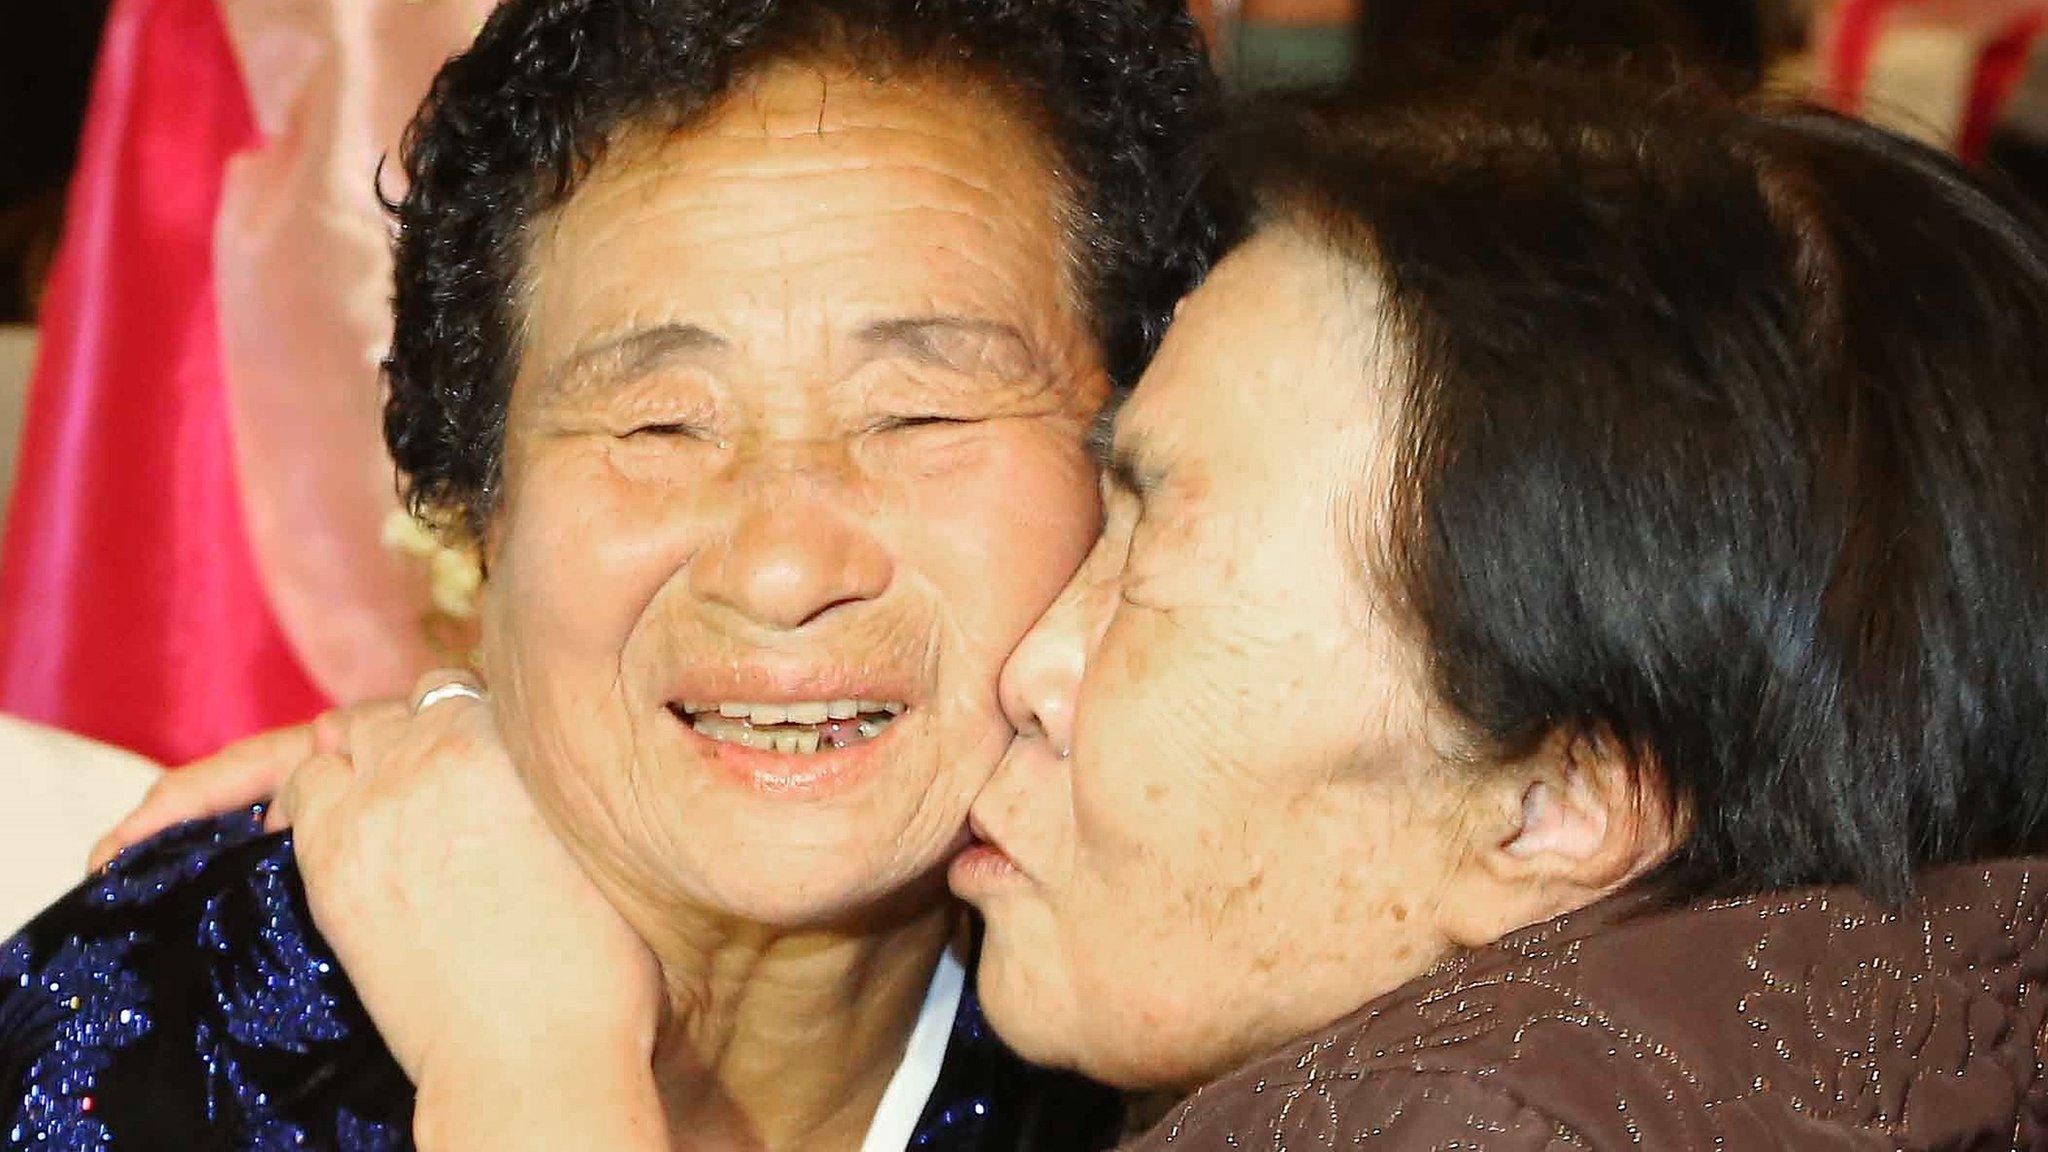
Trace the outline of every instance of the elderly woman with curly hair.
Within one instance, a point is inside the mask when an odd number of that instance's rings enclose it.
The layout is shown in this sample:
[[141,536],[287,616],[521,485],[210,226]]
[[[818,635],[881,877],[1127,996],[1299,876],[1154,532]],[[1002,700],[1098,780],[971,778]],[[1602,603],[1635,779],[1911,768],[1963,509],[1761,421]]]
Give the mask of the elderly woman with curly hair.
[[[943,881],[974,797],[1011,735],[994,690],[999,665],[1083,556],[1100,515],[1085,435],[1111,391],[1136,379],[1175,301],[1204,267],[1214,230],[1173,199],[1175,162],[1210,120],[1213,80],[1186,11],[1168,0],[1017,4],[946,0],[509,0],[439,76],[406,145],[387,432],[409,494],[425,511],[476,540],[487,563],[481,660],[492,700],[459,679],[425,685],[414,707],[372,707],[269,740],[314,756],[293,787],[310,795],[324,776],[439,763],[439,790],[380,793],[387,813],[426,804],[444,820],[438,834],[376,840],[379,820],[332,821],[303,804],[295,847],[251,814],[192,825],[131,852],[0,947],[0,1134],[10,1148],[623,1147],[654,1132],[717,1148],[1085,1148],[1114,1138],[1116,1098],[1078,1079],[1028,1070],[990,1037],[963,982],[973,940]],[[530,1072],[573,1101],[574,1085],[621,1066],[654,1075],[581,1114],[550,1093],[486,1094],[490,1074]],[[350,848],[385,866],[354,890],[301,882]],[[540,1034],[518,1032],[504,998],[581,1006]],[[420,915],[409,930],[382,933],[356,908],[383,893]],[[524,934],[492,937],[457,927],[495,917]],[[450,882],[413,886],[437,862]]]

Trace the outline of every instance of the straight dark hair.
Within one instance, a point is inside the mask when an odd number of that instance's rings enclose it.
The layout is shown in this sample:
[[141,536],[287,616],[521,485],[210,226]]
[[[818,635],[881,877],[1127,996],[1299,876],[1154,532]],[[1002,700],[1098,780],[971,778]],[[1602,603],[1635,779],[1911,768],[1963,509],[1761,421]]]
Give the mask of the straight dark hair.
[[1254,115],[1232,142],[1262,216],[1317,237],[1385,283],[1393,333],[1412,356],[1393,540],[1383,573],[1423,637],[1440,699],[1471,733],[1475,759],[1520,755],[1557,736],[1600,739],[1624,751],[1689,813],[1689,836],[1653,881],[1676,899],[1844,881],[1899,899],[1922,866],[2042,850],[2048,777],[2048,238],[2013,197],[1922,146],[1809,106],[1755,104],[1617,79],[1526,70],[1385,88]]
[[1762,82],[1766,64],[1765,38],[1757,0],[1369,0],[1356,20],[1357,66],[1368,78],[1390,67],[1488,68],[1505,61],[1562,61],[1575,68],[1624,69],[1665,76],[1689,72],[1735,91],[1752,90]]

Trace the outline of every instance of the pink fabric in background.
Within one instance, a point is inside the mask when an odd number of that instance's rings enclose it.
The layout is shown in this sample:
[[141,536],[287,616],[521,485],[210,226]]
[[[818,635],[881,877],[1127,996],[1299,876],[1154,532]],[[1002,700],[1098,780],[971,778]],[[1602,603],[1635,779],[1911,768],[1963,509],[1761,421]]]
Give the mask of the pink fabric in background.
[[379,159],[388,195],[403,189],[396,156],[401,133],[441,63],[471,40],[492,5],[484,0],[220,0],[263,140],[230,162],[216,235],[215,254],[230,411],[249,537],[279,622],[319,686],[338,701],[404,694],[418,675],[442,661],[428,644],[422,622],[429,605],[425,566],[380,546],[380,528],[397,503],[393,470],[382,442],[378,363],[390,339],[390,233],[375,193]]
[[214,299],[212,245],[224,166],[256,133],[232,52],[212,0],[115,0],[106,29],[63,243],[46,298],[15,495],[0,563],[0,708],[137,750],[165,762],[178,763],[261,728],[307,719],[325,705],[273,618],[244,530],[230,434]]
[[1818,65],[1817,86],[1820,96],[1837,109],[1853,115],[1867,114],[1864,91],[1879,43],[1890,30],[1904,25],[1939,30],[1975,47],[1976,57],[1972,74],[1956,78],[1966,94],[1960,105],[1961,124],[1941,124],[1959,157],[1974,164],[1983,160],[1993,130],[2017,88],[2035,44],[2048,24],[2048,0],[1836,0],[1817,9],[1814,36]]

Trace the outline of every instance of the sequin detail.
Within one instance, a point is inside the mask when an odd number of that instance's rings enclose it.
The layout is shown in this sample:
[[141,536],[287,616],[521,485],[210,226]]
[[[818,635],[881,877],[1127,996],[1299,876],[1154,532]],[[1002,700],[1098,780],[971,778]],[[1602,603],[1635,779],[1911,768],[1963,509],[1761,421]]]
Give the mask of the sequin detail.
[[0,1053],[40,1052],[54,1041],[64,1017],[64,1010],[50,997],[33,994],[9,994],[17,990],[25,992],[34,985],[28,974],[34,951],[26,937],[17,937],[0,948]]
[[20,1050],[19,1043],[38,1053],[20,1076],[21,1097],[6,1127],[8,1148],[34,1152],[98,1152],[110,1148],[111,1133],[95,1114],[94,1092],[115,1051],[129,1046],[151,1029],[145,984],[126,964],[126,956],[140,937],[132,933],[88,941],[69,936],[41,966],[35,966],[27,940],[12,941],[0,955],[0,992],[12,1006],[8,1011],[9,1030],[22,1027],[26,1035],[0,1037],[0,1049]]
[[[977,1092],[965,1098],[929,1101],[909,1148],[972,1148],[981,1146],[995,1118],[993,1099],[987,1092]],[[964,990],[952,1024],[948,1047],[948,1055],[996,1044],[979,1005],[978,996],[971,984]]]
[[977,990],[971,984],[963,992],[961,1003],[954,1020],[950,1043],[971,1046],[980,1045],[990,1040],[992,1035],[980,1005]]
[[[151,1148],[220,1143],[239,1149],[322,1149],[337,1152],[396,1152],[410,1147],[411,1086],[375,1038],[374,1030],[307,916],[287,840],[263,841],[260,809],[184,826],[136,849],[42,915],[17,940],[0,947],[0,1084],[16,1095],[5,1106],[18,1114],[0,1124],[0,1147],[99,1152],[141,1134]],[[163,1128],[174,1115],[187,1115],[215,1137]],[[83,990],[93,978],[107,983],[98,999]],[[171,1089],[199,1097],[156,1099]]]
[[361,1119],[346,1109],[337,1112],[336,1146],[344,1152],[400,1152],[411,1147],[410,1139],[401,1128]]
[[230,1048],[204,1020],[197,1025],[195,1036],[199,1055],[207,1071],[207,1093],[206,1108],[209,1125],[216,1130],[236,1132],[240,1146],[256,1152],[307,1147],[310,1139],[306,1129],[277,1116],[268,1094],[252,1081]]
[[[207,1078],[207,1116],[214,1127],[236,1132],[241,1146],[259,1152],[329,1146],[349,1152],[382,1152],[407,1146],[403,1132],[340,1110],[333,1115],[333,1132],[325,1134],[285,1115],[279,1095],[252,1071],[250,1053],[279,1052],[302,1056],[348,1037],[352,1032],[335,987],[340,979],[335,963],[309,932],[290,882],[290,845],[281,842],[254,863],[243,885],[208,898],[196,926],[196,943],[210,961],[206,971],[219,1029],[202,1020],[193,1038]],[[281,1085],[289,1093],[301,1086]]]
[[979,1147],[994,1117],[993,1106],[988,1096],[978,1095],[969,1099],[946,1104],[922,1124],[911,1140],[910,1148],[949,1147]]
[[88,887],[88,900],[95,905],[111,908],[130,907],[154,902],[173,889],[194,879],[224,850],[262,835],[263,806],[255,806],[235,814],[179,825],[150,840],[121,852]]
[[243,900],[236,899],[237,911],[253,920],[253,933],[229,927],[224,894],[209,898],[198,925],[198,944],[218,960],[210,967],[212,992],[229,1036],[242,1045],[304,1053],[314,1044],[345,1039],[349,1030],[340,1017],[338,1001],[327,985],[336,965],[328,956],[313,949],[285,878],[290,848],[281,845],[256,863]]

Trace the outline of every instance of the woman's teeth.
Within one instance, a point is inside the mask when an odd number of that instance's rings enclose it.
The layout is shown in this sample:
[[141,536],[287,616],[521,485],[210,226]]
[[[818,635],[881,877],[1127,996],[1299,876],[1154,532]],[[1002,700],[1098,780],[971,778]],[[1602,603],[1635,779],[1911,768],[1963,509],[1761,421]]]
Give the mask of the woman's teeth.
[[829,720],[851,720],[863,714],[895,716],[906,710],[902,703],[867,700],[843,699],[830,701],[775,704],[685,701],[683,708],[695,718],[714,713],[723,718],[749,721],[756,726],[786,723],[821,724]]
[[764,751],[804,755],[851,746],[874,738],[906,709],[900,702],[846,699],[829,701],[776,704],[685,701],[679,709],[694,730],[712,740]]

